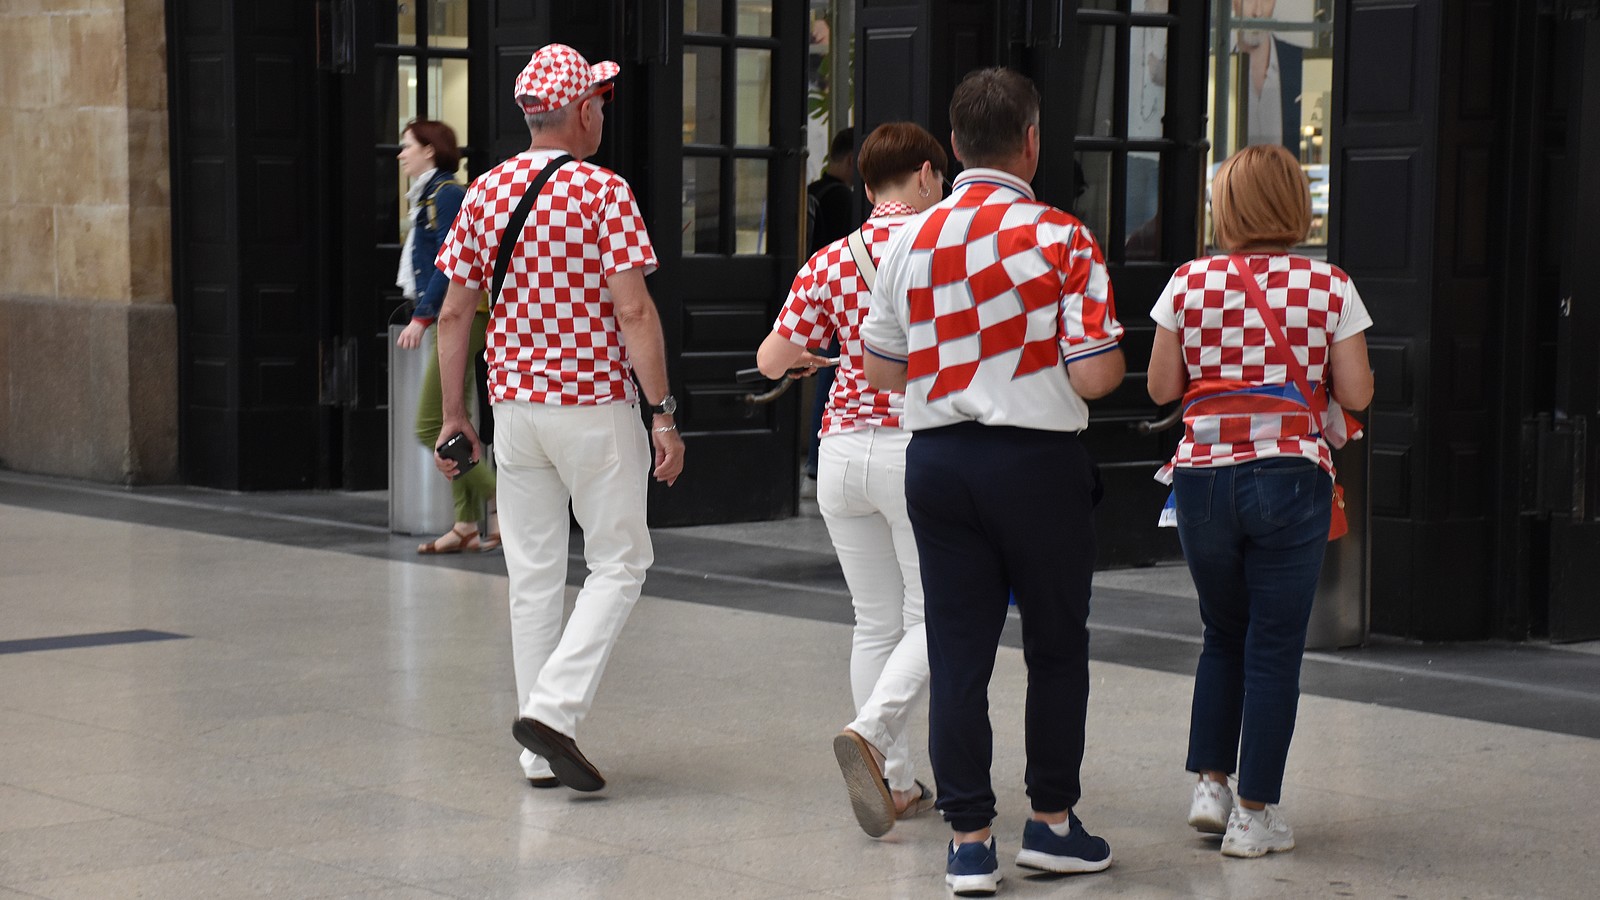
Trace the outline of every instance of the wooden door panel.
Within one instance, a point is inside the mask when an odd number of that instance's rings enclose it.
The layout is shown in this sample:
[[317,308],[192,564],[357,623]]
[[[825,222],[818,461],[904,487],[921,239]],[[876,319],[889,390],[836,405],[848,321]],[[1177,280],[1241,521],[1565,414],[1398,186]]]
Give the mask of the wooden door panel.
[[[663,4],[641,28],[636,79],[629,89],[640,97],[619,128],[629,148],[627,173],[636,187],[661,266],[648,282],[663,319],[673,391],[681,404],[677,418],[687,446],[685,473],[672,488],[651,484],[650,522],[658,526],[760,520],[794,515],[798,507],[798,391],[771,405],[752,407],[744,402],[752,387],[734,383],[734,372],[753,365],[755,350],[767,333],[798,267],[805,136],[805,54],[809,33],[805,4],[774,2],[768,34],[738,16],[739,4],[722,0],[722,33],[685,35],[682,4]],[[684,134],[686,48],[709,48],[703,57],[717,59],[720,82],[695,103],[717,104],[718,126],[688,144],[669,138]],[[766,187],[758,222],[764,252],[734,253],[751,236],[736,233],[739,197],[738,160],[763,160],[766,167]],[[735,101],[753,97],[750,79],[740,82],[739,67],[753,57],[770,61],[766,144],[749,142],[761,137],[738,120],[755,108]],[[701,184],[692,196],[685,190],[685,159],[719,160],[715,192]],[[717,209],[717,226],[686,234],[687,221],[704,223],[709,203]],[[715,243],[714,252],[692,253],[688,239]],[[708,77],[696,55],[694,78]]]

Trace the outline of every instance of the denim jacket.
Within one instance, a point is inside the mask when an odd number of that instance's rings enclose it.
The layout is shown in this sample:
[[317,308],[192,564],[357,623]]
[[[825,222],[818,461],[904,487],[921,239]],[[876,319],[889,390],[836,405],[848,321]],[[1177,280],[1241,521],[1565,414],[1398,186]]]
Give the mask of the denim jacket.
[[449,283],[448,277],[433,265],[443,240],[454,221],[464,197],[464,189],[446,173],[434,169],[431,182],[424,189],[418,205],[420,212],[415,220],[416,237],[413,243],[411,263],[415,282],[419,287],[418,296],[412,319],[429,325],[436,319]]

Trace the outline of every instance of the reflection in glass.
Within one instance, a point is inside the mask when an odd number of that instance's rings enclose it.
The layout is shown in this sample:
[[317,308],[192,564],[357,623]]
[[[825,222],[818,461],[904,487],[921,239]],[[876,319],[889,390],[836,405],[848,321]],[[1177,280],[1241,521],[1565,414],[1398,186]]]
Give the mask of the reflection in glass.
[[376,129],[375,140],[377,144],[390,145],[398,142],[401,128],[417,116],[417,72],[415,58],[402,56],[391,65],[380,66],[375,75],[377,104],[375,120]]
[[771,36],[772,32],[773,4],[771,0],[737,0],[737,34],[749,36]]
[[684,0],[684,29],[686,33],[697,33],[718,34],[722,33],[722,10],[723,0]]
[[1112,181],[1112,154],[1108,152],[1079,152],[1076,157],[1083,170],[1084,185],[1082,194],[1078,198],[1074,211],[1078,218],[1087,226],[1104,248],[1106,236],[1110,235],[1110,204]]
[[722,252],[720,232],[721,184],[721,159],[686,157],[683,161],[683,196],[682,215],[683,253],[688,254],[710,254]]
[[770,142],[771,72],[772,51],[757,49],[739,48],[736,59],[736,75],[737,81],[736,144],[767,146]]
[[465,141],[468,130],[469,96],[468,92],[469,62],[464,59],[434,59],[429,62],[428,96],[430,116],[450,126],[456,133],[458,142]]
[[1161,226],[1160,211],[1161,155],[1155,152],[1129,152],[1127,160],[1128,178],[1125,209],[1125,259],[1130,260],[1153,260],[1161,258]]
[[735,255],[761,255],[767,253],[768,237],[767,206],[768,192],[768,162],[763,159],[738,159],[735,163]]
[[723,142],[722,123],[722,72],[720,47],[687,46],[683,62],[683,144],[719,144]]
[[1165,89],[1167,68],[1168,32],[1166,28],[1140,27],[1131,29],[1128,111],[1128,137],[1136,139],[1161,138],[1163,131],[1163,119],[1166,107]]
[[468,27],[468,0],[426,0],[430,3],[428,11],[428,21],[429,43],[434,46],[449,47],[467,47]]
[[1076,132],[1078,136],[1113,136],[1113,96],[1116,56],[1115,28],[1110,26],[1086,26],[1078,29],[1078,58],[1082,61],[1083,75]]
[[1086,9],[1120,11],[1126,11],[1128,0],[1081,0],[1079,5],[1081,9]]

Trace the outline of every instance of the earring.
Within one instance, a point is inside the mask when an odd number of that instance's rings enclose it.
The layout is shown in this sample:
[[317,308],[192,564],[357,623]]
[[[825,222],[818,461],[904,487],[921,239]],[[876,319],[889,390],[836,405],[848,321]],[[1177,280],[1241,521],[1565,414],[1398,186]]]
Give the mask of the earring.
[[925,198],[931,196],[931,192],[925,185],[919,189],[919,196]]

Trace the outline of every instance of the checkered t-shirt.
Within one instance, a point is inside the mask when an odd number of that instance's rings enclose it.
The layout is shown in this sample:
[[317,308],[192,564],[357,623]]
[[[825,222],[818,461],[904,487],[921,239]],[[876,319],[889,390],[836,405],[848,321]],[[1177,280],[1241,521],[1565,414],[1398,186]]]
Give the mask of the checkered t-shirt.
[[916,431],[969,421],[1050,431],[1079,432],[1088,426],[1088,406],[1069,383],[1067,364],[1116,349],[1124,329],[1116,319],[1109,277],[1098,245],[1083,224],[1069,214],[1035,200],[1027,182],[997,169],[969,168],[956,179],[951,196],[910,221],[888,242],[874,289],[871,311],[861,331],[866,351],[907,365],[905,428]]
[[[1263,321],[1248,300],[1226,254],[1194,260],[1177,269],[1150,313],[1157,326],[1178,334],[1190,383],[1185,395],[1184,433],[1173,460],[1158,472],[1157,479],[1170,484],[1172,466],[1203,467],[1230,465],[1273,456],[1300,456],[1333,473],[1332,455],[1282,364],[1268,364],[1273,340]],[[1250,274],[1262,287],[1269,306],[1279,312],[1285,333],[1313,391],[1325,380],[1331,345],[1368,329],[1373,323],[1352,282],[1342,270],[1324,261],[1288,254],[1248,255]]]
[[[631,189],[622,176],[585,162],[568,162],[553,176],[533,205],[489,323],[486,350],[492,399],[560,405],[591,405],[637,398],[606,278],[631,268],[654,272],[658,261]],[[489,288],[504,228],[527,187],[559,150],[520,153],[479,177],[468,190],[459,213],[437,257],[436,264],[452,281],[474,290]]]
[[[860,327],[870,305],[870,292],[854,260],[848,236],[819,248],[796,275],[785,303],[772,327],[775,332],[796,345],[814,348],[823,346],[833,334],[840,337],[840,362],[829,395],[819,435],[826,436],[872,427],[900,428],[904,396],[897,392],[878,390],[867,384],[863,368]],[[860,229],[869,255],[877,264],[890,237],[916,212],[911,206],[890,200],[875,207],[866,223]]]

